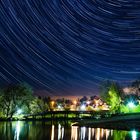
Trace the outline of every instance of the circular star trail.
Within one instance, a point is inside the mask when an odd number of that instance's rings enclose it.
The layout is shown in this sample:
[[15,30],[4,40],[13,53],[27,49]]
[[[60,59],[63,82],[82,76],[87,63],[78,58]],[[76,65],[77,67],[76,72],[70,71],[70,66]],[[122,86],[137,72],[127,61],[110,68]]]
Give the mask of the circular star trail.
[[1,85],[6,85],[12,83],[16,83],[24,81],[32,85],[36,89],[41,90],[45,90],[54,95],[63,94],[63,95],[72,94],[85,94],[92,93],[98,89],[99,84],[105,80],[114,80],[123,83],[128,83],[140,76],[140,0],[69,0],[0,0],[0,81]]

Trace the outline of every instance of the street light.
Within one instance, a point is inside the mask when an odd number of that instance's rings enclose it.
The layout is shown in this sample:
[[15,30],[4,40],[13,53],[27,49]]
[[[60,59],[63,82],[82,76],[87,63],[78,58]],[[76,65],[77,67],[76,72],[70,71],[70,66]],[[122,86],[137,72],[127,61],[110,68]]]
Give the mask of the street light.
[[90,103],[90,101],[85,102],[89,105]]
[[85,105],[81,105],[80,109],[83,111],[87,110],[86,109],[86,106]]
[[75,99],[73,103],[76,105],[77,103],[77,101]]
[[128,105],[128,107],[133,108],[135,107],[135,104],[133,102],[129,102]]
[[19,110],[18,108],[17,113],[19,116],[22,112],[22,110],[20,109]]
[[53,107],[54,107],[55,102],[53,101],[51,101],[52,108]]
[[58,110],[62,110],[62,106],[58,105]]

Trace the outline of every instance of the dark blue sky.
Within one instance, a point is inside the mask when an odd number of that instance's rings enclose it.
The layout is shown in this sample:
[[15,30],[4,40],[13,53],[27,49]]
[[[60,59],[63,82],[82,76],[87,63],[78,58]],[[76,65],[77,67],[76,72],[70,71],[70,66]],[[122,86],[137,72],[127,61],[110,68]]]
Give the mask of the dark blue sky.
[[119,82],[122,84],[127,84],[140,76],[140,0],[0,0],[0,84],[3,86],[12,83],[16,83],[24,81],[30,84],[39,92],[43,91],[52,95],[76,95],[80,94],[85,95],[91,95],[98,92],[99,85],[105,80],[114,80]]

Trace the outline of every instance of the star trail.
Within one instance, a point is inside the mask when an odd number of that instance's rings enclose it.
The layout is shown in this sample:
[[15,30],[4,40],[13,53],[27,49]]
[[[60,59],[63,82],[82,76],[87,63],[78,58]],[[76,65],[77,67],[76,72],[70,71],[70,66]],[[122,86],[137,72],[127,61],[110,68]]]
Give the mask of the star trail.
[[128,83],[140,77],[140,0],[61,0],[0,0],[0,85],[6,85],[12,83],[26,82],[33,86],[37,90],[47,91],[51,95],[61,95],[92,94],[98,91],[99,86],[105,79],[117,81],[123,84]]

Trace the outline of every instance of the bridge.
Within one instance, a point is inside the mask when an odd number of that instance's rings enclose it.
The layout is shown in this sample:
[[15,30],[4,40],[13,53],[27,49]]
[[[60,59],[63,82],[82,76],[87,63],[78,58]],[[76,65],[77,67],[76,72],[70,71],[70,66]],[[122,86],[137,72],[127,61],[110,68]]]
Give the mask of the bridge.
[[82,119],[93,118],[98,119],[96,118],[101,118],[109,116],[109,115],[108,111],[102,111],[98,112],[94,111],[45,111],[45,112],[33,114],[30,114],[24,115],[25,120],[26,119],[49,119],[53,120],[62,119]]

